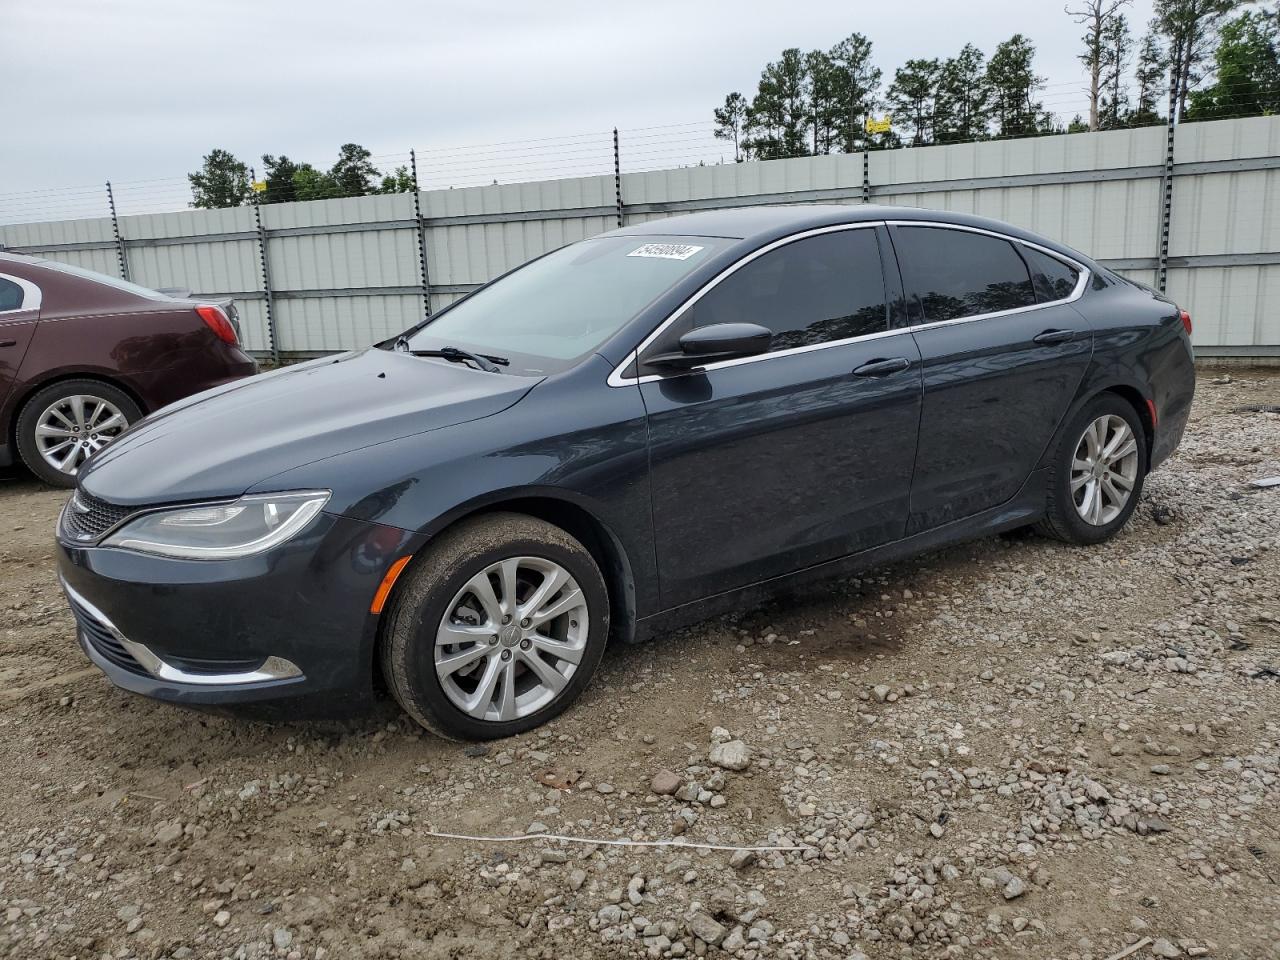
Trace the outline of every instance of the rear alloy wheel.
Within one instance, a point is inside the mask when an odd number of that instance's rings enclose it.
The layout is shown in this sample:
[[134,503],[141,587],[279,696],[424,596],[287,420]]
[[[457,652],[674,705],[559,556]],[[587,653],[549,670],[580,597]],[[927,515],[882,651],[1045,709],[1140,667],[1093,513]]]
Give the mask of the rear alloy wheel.
[[561,529],[523,514],[491,514],[466,522],[443,535],[416,566],[392,608],[383,641],[383,668],[389,687],[406,711],[428,729],[449,738],[484,739],[509,736],[539,725],[565,709],[587,684],[599,661],[608,631],[608,594],[602,577],[590,552]]
[[75,380],[55,384],[37,393],[24,407],[17,426],[18,447],[24,462],[32,472],[48,483],[70,488],[85,460],[118,437],[142,416],[135,402],[118,388],[99,381]]
[[1144,428],[1132,406],[1118,395],[1106,393],[1093,400],[1075,416],[1061,435],[1052,468],[1047,515],[1039,529],[1063,541],[1083,544],[1100,542],[1113,536],[1127,521],[1136,507],[1147,469],[1147,448]]

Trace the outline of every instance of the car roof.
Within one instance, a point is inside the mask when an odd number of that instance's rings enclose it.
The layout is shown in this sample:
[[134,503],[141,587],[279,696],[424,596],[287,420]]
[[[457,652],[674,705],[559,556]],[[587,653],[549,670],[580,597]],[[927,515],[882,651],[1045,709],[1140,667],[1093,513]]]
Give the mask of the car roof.
[[898,220],[915,220],[958,225],[987,230],[1036,243],[1093,266],[1089,258],[1060,243],[1002,221],[956,212],[900,206],[864,204],[790,204],[786,205],[751,206],[692,213],[647,222],[610,231],[606,236],[692,236],[715,237],[747,241],[752,248],[795,233],[830,226],[871,221]]

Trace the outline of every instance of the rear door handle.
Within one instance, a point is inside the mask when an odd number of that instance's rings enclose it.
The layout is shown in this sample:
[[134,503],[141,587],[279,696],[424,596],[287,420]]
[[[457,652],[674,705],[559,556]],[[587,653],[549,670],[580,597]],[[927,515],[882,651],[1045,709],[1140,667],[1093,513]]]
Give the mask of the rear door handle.
[[911,366],[911,362],[908,358],[899,358],[871,361],[856,368],[852,371],[854,375],[861,377],[881,377],[905,370]]
[[15,340],[4,340],[0,342],[0,348],[6,347],[15,346],[17,341]]
[[1069,330],[1051,329],[1043,332],[1033,338],[1033,341],[1038,344],[1047,345],[1059,344],[1069,342],[1075,339],[1076,335],[1075,331]]

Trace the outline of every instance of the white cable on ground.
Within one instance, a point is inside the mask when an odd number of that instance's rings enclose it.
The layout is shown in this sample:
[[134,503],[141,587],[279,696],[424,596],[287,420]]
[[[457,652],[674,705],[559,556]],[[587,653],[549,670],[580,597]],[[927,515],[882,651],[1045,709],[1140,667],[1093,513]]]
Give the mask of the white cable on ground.
[[597,839],[545,833],[504,836],[476,836],[429,830],[425,830],[427,835],[439,838],[483,842],[547,841],[552,840],[586,844],[640,847],[679,847],[728,851],[802,851],[809,847],[790,845],[768,845],[742,846],[705,843],[678,839],[645,841],[610,839]]

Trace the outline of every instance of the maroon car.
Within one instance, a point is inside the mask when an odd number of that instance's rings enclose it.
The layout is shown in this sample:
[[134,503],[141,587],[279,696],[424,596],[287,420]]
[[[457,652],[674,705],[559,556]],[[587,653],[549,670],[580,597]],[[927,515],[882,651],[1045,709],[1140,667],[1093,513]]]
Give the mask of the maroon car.
[[0,252],[0,467],[20,458],[35,474],[49,483],[70,487],[83,461],[149,412],[192,394],[257,372],[256,363],[240,349],[235,311],[229,301],[184,299],[62,263]]

